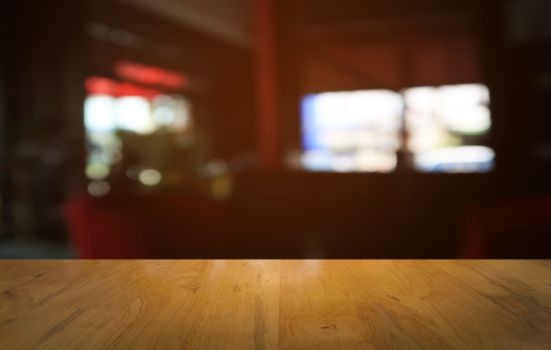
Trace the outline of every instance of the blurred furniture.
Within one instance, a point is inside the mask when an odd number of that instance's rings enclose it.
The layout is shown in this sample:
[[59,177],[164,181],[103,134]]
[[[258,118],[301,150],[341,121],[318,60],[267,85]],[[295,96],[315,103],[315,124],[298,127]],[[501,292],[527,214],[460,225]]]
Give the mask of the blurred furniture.
[[548,285],[551,274],[551,261],[537,261],[307,260],[220,260],[78,261],[0,261],[0,283],[4,292],[0,294],[0,349],[29,349],[33,348],[64,349],[111,348],[192,349],[548,349],[551,342],[549,306],[551,302]]
[[551,258],[551,197],[533,199],[514,200],[472,208],[467,214],[465,222],[465,229],[460,256],[464,258]]
[[98,198],[83,194],[74,195],[65,205],[65,215],[71,237],[80,258],[188,258],[217,256],[224,246],[229,234],[226,223],[227,218],[225,206],[208,198],[195,195],[159,193],[151,194],[121,193],[114,193]]

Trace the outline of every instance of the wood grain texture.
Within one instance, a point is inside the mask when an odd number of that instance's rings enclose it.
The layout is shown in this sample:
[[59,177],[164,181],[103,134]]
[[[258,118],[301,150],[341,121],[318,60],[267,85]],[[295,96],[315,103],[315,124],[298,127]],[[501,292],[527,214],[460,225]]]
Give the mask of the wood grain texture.
[[168,261],[0,261],[0,349],[239,349],[551,349],[551,261],[450,261],[242,260],[202,260]]

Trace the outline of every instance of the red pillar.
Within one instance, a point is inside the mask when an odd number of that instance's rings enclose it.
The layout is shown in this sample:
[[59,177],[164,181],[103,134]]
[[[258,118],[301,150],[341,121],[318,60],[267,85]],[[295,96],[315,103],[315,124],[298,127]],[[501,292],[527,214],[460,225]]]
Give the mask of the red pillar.
[[275,4],[275,0],[254,0],[254,15],[255,49],[258,108],[257,112],[259,129],[258,132],[261,162],[264,169],[274,170],[279,167],[280,161],[279,137],[280,129],[278,114],[276,66],[276,28],[275,17],[276,13]]

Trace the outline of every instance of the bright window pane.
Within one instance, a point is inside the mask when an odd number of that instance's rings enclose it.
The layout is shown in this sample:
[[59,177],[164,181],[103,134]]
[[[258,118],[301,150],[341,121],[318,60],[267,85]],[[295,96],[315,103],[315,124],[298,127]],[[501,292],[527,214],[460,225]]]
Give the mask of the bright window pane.
[[117,124],[120,129],[141,134],[148,134],[153,132],[156,130],[157,126],[151,115],[151,111],[149,102],[146,98],[133,96],[131,97],[123,97],[116,100],[116,116]]
[[396,151],[399,147],[399,134],[403,104],[401,96],[396,92],[385,90],[370,90],[366,91],[340,92],[324,93],[306,96],[303,100],[302,105],[303,154],[302,159],[303,168],[313,171],[364,172],[391,172],[396,166]]
[[85,102],[85,126],[87,131],[94,132],[110,132],[116,129],[114,115],[114,110],[115,100],[113,97],[104,95],[92,95],[87,98]]
[[423,87],[407,89],[403,92],[406,109],[406,125],[410,136],[408,146],[409,150],[413,152],[417,170],[425,172],[484,172],[489,171],[493,168],[494,160],[494,153],[489,147],[484,147],[491,125],[491,118],[489,106],[489,91],[486,86],[479,84],[460,85],[437,87]]

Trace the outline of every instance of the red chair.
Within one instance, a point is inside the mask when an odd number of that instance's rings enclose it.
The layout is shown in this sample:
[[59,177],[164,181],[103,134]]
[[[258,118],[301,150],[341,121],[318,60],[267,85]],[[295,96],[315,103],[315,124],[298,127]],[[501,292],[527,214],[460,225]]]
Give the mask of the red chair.
[[466,224],[460,258],[551,258],[551,197],[537,199],[513,200],[496,204],[477,207],[472,209],[467,213],[465,222]]
[[204,197],[176,194],[150,194],[144,195],[129,193],[116,193],[100,198],[96,198],[83,194],[75,195],[66,203],[64,212],[70,236],[80,258],[180,258],[209,257],[219,255],[229,238],[226,208],[221,204]]

